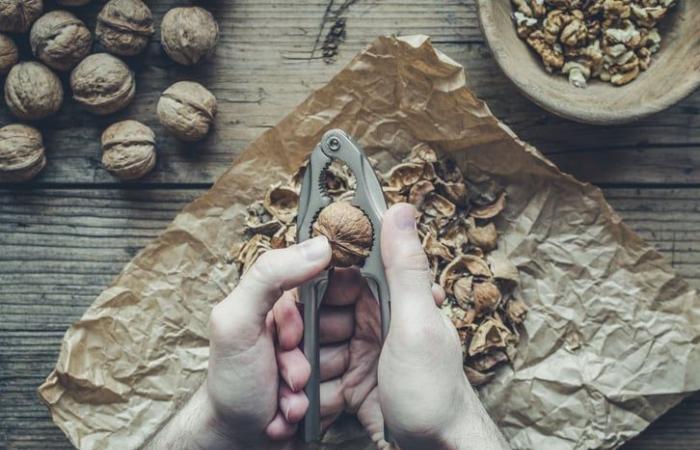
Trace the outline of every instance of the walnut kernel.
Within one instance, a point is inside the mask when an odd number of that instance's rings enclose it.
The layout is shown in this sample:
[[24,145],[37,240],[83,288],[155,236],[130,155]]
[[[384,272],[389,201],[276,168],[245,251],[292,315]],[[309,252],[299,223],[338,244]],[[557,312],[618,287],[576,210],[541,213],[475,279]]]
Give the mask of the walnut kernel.
[[10,71],[5,82],[4,94],[6,103],[11,112],[18,118],[26,120],[36,120],[44,118],[59,110],[63,101],[63,90],[59,78],[49,68],[38,62],[24,62],[15,65]]
[[12,124],[0,128],[0,182],[12,182],[25,181],[34,177],[42,170],[46,163],[45,153],[41,133],[36,129],[27,125],[17,124]]
[[161,43],[168,56],[178,63],[184,65],[193,65],[212,54],[219,38],[219,27],[211,13],[200,7],[176,7],[167,12],[161,22]]
[[30,43],[33,54],[51,68],[61,71],[69,70],[81,60],[90,53],[92,42],[92,35],[83,22],[71,13],[66,11],[56,10],[47,13],[39,18],[32,27],[30,35]]
[[106,50],[117,55],[131,56],[141,53],[146,47],[151,36],[154,32],[153,18],[151,11],[145,3],[140,0],[110,0],[99,13],[95,31],[97,39]]
[[347,267],[361,264],[368,255],[373,243],[373,231],[370,221],[360,209],[347,202],[334,202],[323,209],[313,225],[313,236],[323,235],[328,238],[332,251],[331,265],[341,267]]
[[0,33],[0,74],[5,74],[17,63],[19,58],[18,49],[11,37]]
[[133,74],[127,65],[119,59],[107,53],[99,53],[88,56],[71,72],[70,83],[73,93],[73,98],[86,109],[91,112],[100,115],[113,113],[127,106],[133,98],[135,91],[135,83]]
[[43,4],[42,0],[0,0],[0,31],[11,33],[23,33],[28,31],[33,23],[41,14],[43,10]]
[[156,160],[155,145],[155,134],[148,126],[133,120],[124,120],[116,123],[107,128],[103,133],[101,139],[103,155],[102,160],[103,166],[116,177],[125,180],[130,180],[139,178],[151,171],[155,165]]
[[216,114],[217,105],[215,96],[199,83],[188,81],[182,81],[174,84],[164,91],[157,104],[157,113],[159,120],[164,127],[179,139],[186,141],[195,141],[204,137],[209,131],[212,122]]

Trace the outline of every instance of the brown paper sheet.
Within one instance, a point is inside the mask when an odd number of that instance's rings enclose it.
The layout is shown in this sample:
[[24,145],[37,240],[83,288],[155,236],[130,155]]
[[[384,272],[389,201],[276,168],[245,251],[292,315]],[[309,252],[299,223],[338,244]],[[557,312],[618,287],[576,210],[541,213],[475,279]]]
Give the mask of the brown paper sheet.
[[[258,137],[206,194],[186,207],[160,237],[139,253],[66,334],[56,367],[39,390],[55,421],[77,447],[87,450],[138,448],[166,422],[204,379],[208,354],[206,325],[210,308],[230,291],[237,281],[236,267],[228,262],[228,250],[239,239],[245,205],[262,196],[266,187],[293,172],[329,127],[341,127],[356,137],[384,166],[396,161],[419,141],[451,154],[471,176],[487,175],[508,190],[507,210],[498,225],[501,235],[498,248],[519,266],[522,279],[521,295],[531,307],[514,366],[501,368],[495,381],[481,391],[482,400],[515,449],[615,449],[692,391],[700,389],[700,304],[697,296],[653,248],[628,229],[596,188],[562,173],[535,150],[522,142],[466,88],[463,68],[433,48],[426,37],[381,38],[360,54],[325,87],[316,92],[274,128]],[[326,436],[327,448],[368,448],[359,431],[346,422]]]

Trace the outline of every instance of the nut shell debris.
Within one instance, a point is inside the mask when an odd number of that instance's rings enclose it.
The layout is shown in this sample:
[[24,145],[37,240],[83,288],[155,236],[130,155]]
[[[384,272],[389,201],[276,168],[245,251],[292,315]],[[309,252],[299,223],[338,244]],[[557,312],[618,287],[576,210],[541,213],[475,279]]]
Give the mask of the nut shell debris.
[[24,62],[14,65],[6,77],[4,92],[5,102],[12,113],[17,117],[24,120],[36,120],[44,118],[58,111],[63,103],[63,90],[60,80],[53,71],[41,63],[35,62]]
[[369,254],[373,241],[373,231],[370,221],[360,209],[347,202],[333,202],[322,210],[313,225],[312,236],[324,235],[328,240],[332,251],[331,265],[338,267],[349,267],[355,265],[361,265]]
[[184,141],[196,141],[202,139],[209,131],[217,110],[217,103],[214,95],[199,83],[188,81],[182,81],[174,84],[164,91],[157,104],[157,115],[162,125],[177,138]]
[[154,31],[153,16],[148,6],[140,0],[109,0],[98,14],[95,32],[97,41],[109,52],[117,55],[132,56],[141,53],[146,47]]
[[156,163],[155,140],[155,134],[149,127],[135,120],[124,120],[116,123],[107,128],[103,133],[101,139],[103,153],[102,158],[102,166],[116,177],[124,180],[131,180],[140,178],[152,170]]
[[42,0],[0,0],[0,32],[15,33],[24,33],[28,31],[35,20],[38,19],[43,11],[43,4]]
[[161,21],[161,43],[168,56],[177,63],[184,65],[194,65],[212,54],[219,39],[219,26],[210,12],[200,7],[193,6],[191,7],[176,7],[167,12]]
[[70,69],[90,53],[92,42],[92,35],[83,22],[70,12],[59,10],[46,13],[37,20],[32,27],[30,35],[30,43],[33,54],[48,66],[59,71],[65,71]]
[[11,37],[0,33],[0,75],[5,74],[18,62],[19,56],[18,49]]
[[46,164],[45,151],[41,134],[37,129],[30,126],[19,124],[12,124],[0,128],[0,182],[18,182],[30,180],[38,174]]
[[100,115],[110,114],[126,107],[132,101],[135,91],[135,83],[133,73],[126,64],[119,59],[107,53],[99,53],[90,55],[80,62],[73,70],[70,77],[70,83],[75,101],[92,113]]

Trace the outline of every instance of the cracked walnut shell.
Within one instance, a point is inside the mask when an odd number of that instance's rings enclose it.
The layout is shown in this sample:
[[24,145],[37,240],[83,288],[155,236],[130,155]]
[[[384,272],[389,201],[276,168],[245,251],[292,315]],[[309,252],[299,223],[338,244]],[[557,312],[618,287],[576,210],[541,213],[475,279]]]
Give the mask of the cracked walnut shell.
[[211,13],[200,7],[195,6],[191,7],[176,7],[167,12],[161,22],[161,43],[168,56],[176,62],[183,65],[193,65],[212,54],[219,38],[219,27]]
[[209,131],[212,122],[216,114],[217,105],[215,96],[199,83],[188,81],[182,81],[174,84],[164,91],[157,104],[157,115],[162,125],[177,138],[184,141],[196,141],[204,137]]
[[5,74],[17,63],[19,58],[18,49],[11,37],[0,33],[0,74]]
[[155,142],[155,134],[149,127],[135,120],[125,120],[113,124],[104,131],[101,138],[102,150],[102,166],[115,176],[123,180],[130,180],[140,178],[152,170],[156,163]]
[[11,33],[23,33],[28,31],[33,23],[41,14],[43,10],[43,4],[42,0],[0,0],[0,31]]
[[90,53],[92,42],[92,35],[83,22],[71,13],[66,11],[56,10],[47,13],[39,18],[32,27],[30,35],[30,43],[33,54],[48,66],[56,70],[65,71],[70,69]]
[[10,71],[5,82],[4,94],[6,103],[11,112],[18,118],[26,120],[36,120],[44,118],[59,110],[63,101],[63,89],[59,78],[49,68],[38,62],[24,62],[15,65]]
[[348,267],[354,265],[360,265],[369,254],[373,241],[373,231],[370,221],[360,209],[347,202],[334,202],[323,209],[314,223],[312,232],[312,236],[325,235],[329,242],[332,250],[331,266]]
[[19,124],[12,124],[0,128],[0,182],[16,182],[29,180],[38,174],[46,164],[45,152],[41,135],[38,130],[30,126]]
[[146,47],[151,36],[154,32],[153,17],[151,11],[147,5],[140,0],[110,0],[102,9],[97,18],[95,33],[97,39],[106,50],[117,55],[131,56],[141,53]]
[[135,91],[135,83],[133,73],[126,64],[119,59],[107,53],[98,53],[87,57],[71,72],[70,83],[73,93],[73,98],[81,105],[90,112],[101,115],[113,113],[126,107],[132,101]]

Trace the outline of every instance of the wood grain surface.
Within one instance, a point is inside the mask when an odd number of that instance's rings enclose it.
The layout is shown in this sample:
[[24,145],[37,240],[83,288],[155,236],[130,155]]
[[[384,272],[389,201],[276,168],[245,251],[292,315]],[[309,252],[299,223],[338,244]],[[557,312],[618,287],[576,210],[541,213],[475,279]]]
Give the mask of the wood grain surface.
[[[324,62],[319,51],[311,52],[320,33],[322,42],[327,26],[319,32],[328,2],[312,0],[220,0],[205,3],[220,22],[222,39],[212,60],[194,68],[178,68],[161,53],[157,35],[144,56],[127,60],[137,74],[137,98],[127,110],[110,117],[91,117],[68,100],[59,114],[38,124],[46,136],[49,163],[38,179],[25,186],[0,186],[0,449],[72,449],[38,400],[34,390],[54,365],[63,333],[140,248],[161,231],[184,205],[202,193],[250,141],[272,126],[315,89],[327,82],[355,53],[381,34],[405,35],[419,33],[431,35],[435,45],[467,68],[467,82],[514,131],[549,155],[561,167],[581,179],[602,185],[610,202],[636,231],[657,246],[695,287],[700,287],[700,94],[695,94],[667,111],[632,124],[609,128],[581,125],[552,116],[525,99],[499,70],[481,38],[473,0],[356,0],[343,15],[347,21],[347,36],[334,63]],[[170,83],[182,79],[196,79],[211,88],[218,98],[220,107],[214,133],[202,143],[184,146],[164,134],[155,117],[156,98]],[[127,117],[139,119],[153,127],[158,137],[158,163],[154,172],[139,182],[121,184],[100,167],[99,135],[111,122]],[[652,426],[623,450],[696,450],[700,448],[700,396],[691,397]],[[76,11],[91,27],[103,1],[97,1]],[[158,21],[167,10],[183,1],[149,1]],[[0,126],[13,121],[0,101]],[[28,44],[20,40],[25,57]]]

